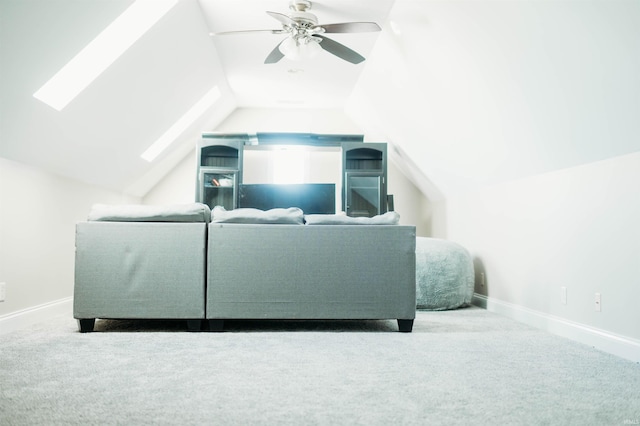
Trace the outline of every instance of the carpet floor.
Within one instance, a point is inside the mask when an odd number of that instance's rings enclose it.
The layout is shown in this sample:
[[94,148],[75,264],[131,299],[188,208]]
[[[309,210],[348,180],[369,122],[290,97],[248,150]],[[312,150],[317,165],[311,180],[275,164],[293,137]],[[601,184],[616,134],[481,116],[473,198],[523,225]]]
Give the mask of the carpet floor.
[[396,321],[228,321],[222,333],[188,333],[183,321],[97,321],[95,333],[79,334],[74,319],[60,316],[38,326],[0,336],[0,425],[384,425],[519,424],[530,425],[609,425],[640,424],[640,365],[526,326],[476,307],[442,312],[418,312],[413,333],[398,333]]

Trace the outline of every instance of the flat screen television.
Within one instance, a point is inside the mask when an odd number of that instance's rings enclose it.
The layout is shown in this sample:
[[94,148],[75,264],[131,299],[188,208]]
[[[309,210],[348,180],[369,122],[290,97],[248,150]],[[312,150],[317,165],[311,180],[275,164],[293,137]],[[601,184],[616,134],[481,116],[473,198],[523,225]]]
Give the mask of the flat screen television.
[[306,184],[239,184],[238,203],[238,208],[254,208],[262,210],[266,210],[274,208],[281,208],[298,207],[306,214],[335,214],[335,184],[313,183]]

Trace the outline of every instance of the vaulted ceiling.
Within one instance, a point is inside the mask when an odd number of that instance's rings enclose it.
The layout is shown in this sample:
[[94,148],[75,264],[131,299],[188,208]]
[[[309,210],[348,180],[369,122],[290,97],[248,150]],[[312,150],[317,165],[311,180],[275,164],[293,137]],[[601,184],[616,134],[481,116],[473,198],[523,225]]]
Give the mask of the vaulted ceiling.
[[[284,36],[270,33],[212,36],[211,32],[251,29],[275,29],[280,26],[266,11],[287,13],[288,0],[181,0],[62,111],[55,110],[32,96],[41,86],[134,2],[130,0],[0,0],[0,155],[79,180],[142,196],[150,187],[149,175],[160,177],[191,151],[200,131],[213,129],[236,108],[254,107],[290,110],[326,108],[341,110],[360,127],[367,138],[389,141],[396,160],[428,196],[435,197],[465,189],[596,161],[640,150],[640,3],[635,0],[529,0],[496,2],[487,0],[319,0],[311,7],[321,23],[376,21],[383,29],[380,33],[340,34],[331,37],[368,58],[356,66],[323,52],[311,61],[263,65],[264,59]],[[167,151],[150,164],[139,156],[216,85],[222,96],[175,138]]]
[[[199,129],[211,127],[236,107],[235,98],[229,89],[201,10],[197,1],[180,1],[78,96],[61,111],[57,111],[31,96],[82,49],[132,4],[133,0],[2,0],[1,24],[2,50],[2,156],[24,162],[70,177],[116,190],[124,190],[158,165],[144,160],[139,156],[207,92],[216,84],[223,95],[218,103],[194,122],[180,138],[196,140]],[[168,153],[158,161],[165,161],[173,155],[182,158],[185,152],[178,140],[170,151],[183,149],[183,153]]]
[[[249,33],[213,37],[217,53],[230,86],[239,105],[250,107],[290,107],[343,108],[365,64],[354,65],[325,52],[321,52],[311,60],[299,61],[281,60],[275,64],[265,65],[264,60],[272,50],[284,39],[284,35],[264,33]],[[287,14],[289,0],[199,0],[208,27],[214,33],[230,31],[248,30],[281,29],[281,24],[265,12],[269,11]],[[343,1],[329,0],[313,2],[309,11],[316,15],[320,24],[326,24],[358,21],[385,23],[394,0],[351,0]],[[380,33],[329,34],[332,40],[340,42],[364,56],[368,56]]]

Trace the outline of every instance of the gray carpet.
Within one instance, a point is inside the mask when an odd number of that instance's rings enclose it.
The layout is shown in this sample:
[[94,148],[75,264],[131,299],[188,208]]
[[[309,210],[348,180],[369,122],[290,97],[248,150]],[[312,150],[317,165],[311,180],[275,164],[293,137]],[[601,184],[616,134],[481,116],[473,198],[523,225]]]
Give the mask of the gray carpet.
[[79,334],[74,319],[60,317],[34,328],[0,336],[0,425],[122,424],[237,425],[431,425],[471,424],[578,425],[619,425],[640,423],[640,365],[540,331],[477,308],[440,312],[419,312],[412,334],[398,333],[395,321],[285,321],[229,321],[225,333],[188,333],[183,322],[151,321],[97,321],[95,334]]

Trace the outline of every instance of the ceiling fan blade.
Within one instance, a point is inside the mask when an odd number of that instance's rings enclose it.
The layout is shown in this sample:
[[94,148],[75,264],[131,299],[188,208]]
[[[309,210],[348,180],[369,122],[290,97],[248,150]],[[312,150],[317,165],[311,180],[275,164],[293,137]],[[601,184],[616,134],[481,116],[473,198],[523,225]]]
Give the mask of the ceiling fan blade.
[[281,13],[267,11],[266,13],[280,22],[284,25],[291,27],[293,27],[297,26],[297,25],[296,21],[295,21],[288,16]]
[[326,33],[351,33],[374,32],[381,31],[380,27],[377,23],[373,22],[349,22],[345,23],[336,23],[334,24],[318,25],[324,29]]
[[358,64],[364,61],[366,59],[356,52],[349,48],[337,42],[322,35],[315,35],[313,36],[323,40],[319,43],[321,48],[334,55],[342,59],[354,64]]
[[264,64],[272,64],[276,63],[281,60],[284,56],[284,55],[279,49],[280,45],[285,41],[283,39],[269,54],[266,59],[265,58]]
[[281,29],[273,30],[268,30],[264,29],[266,30],[246,30],[228,31],[212,33],[209,34],[213,36],[225,35],[246,34],[257,33],[261,33],[280,34],[285,33],[285,31]]

